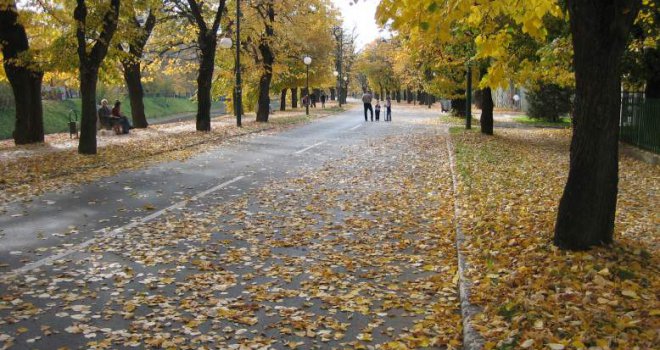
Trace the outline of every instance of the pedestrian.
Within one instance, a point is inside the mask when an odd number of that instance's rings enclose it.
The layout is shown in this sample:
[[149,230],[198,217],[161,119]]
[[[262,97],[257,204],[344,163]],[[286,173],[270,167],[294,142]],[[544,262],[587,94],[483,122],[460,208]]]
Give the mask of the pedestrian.
[[325,104],[327,97],[324,91],[322,92],[321,93],[321,102],[323,110],[325,108]]
[[375,110],[375,118],[377,122],[379,121],[381,109],[381,106],[378,100],[376,101]]
[[365,122],[368,121],[367,116],[367,111],[369,111],[371,116],[371,120],[373,123],[373,110],[371,102],[372,102],[373,97],[370,91],[367,90],[363,95],[362,97],[362,101],[364,105],[364,114]]
[[311,106],[312,108],[316,108],[316,104],[317,98],[316,93],[312,93],[311,97],[310,101],[311,99]]
[[307,107],[308,105],[308,95],[305,95],[302,100],[302,101],[303,106],[301,107]]
[[388,96],[385,103],[386,113],[385,117],[385,121],[387,121],[391,122],[391,98]]
[[[116,100],[113,108],[111,114],[112,114],[111,119],[113,119],[116,124],[121,127],[121,133],[128,134],[129,130],[133,128],[128,120],[126,116],[121,113],[121,102],[118,100]],[[115,129],[116,132],[120,130]]]

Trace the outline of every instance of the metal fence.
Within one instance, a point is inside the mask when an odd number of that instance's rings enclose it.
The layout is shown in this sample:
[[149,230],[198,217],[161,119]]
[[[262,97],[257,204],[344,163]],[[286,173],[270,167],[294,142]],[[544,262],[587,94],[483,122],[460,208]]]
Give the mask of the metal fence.
[[623,93],[622,97],[620,127],[620,139],[625,142],[656,153],[660,153],[660,99],[646,99],[642,93]]

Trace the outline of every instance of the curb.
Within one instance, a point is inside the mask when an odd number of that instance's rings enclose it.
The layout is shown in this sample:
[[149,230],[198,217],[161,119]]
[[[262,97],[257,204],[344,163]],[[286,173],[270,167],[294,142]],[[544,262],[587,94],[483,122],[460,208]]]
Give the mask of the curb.
[[460,223],[460,210],[458,192],[458,183],[455,168],[455,162],[453,148],[451,141],[451,136],[448,132],[446,142],[449,156],[453,187],[455,218],[456,242],[458,265],[458,287],[463,327],[463,350],[481,350],[484,346],[484,340],[480,333],[469,322],[482,310],[478,307],[470,303],[470,289],[472,285],[472,281],[466,278],[465,274],[468,265],[465,255],[461,252],[466,239]]

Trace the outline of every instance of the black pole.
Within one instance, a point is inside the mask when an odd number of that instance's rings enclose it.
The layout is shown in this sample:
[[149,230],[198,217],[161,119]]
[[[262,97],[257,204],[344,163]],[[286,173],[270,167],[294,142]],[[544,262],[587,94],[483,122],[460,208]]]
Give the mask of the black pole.
[[240,61],[240,14],[241,16],[240,7],[240,0],[237,0],[236,5],[236,48],[235,73],[236,79],[234,108],[236,117],[237,127],[241,127],[242,125],[241,119],[242,109],[242,87]]
[[466,77],[467,75],[466,102],[466,129],[471,129],[471,99],[472,91],[471,93],[472,85],[472,74],[471,69],[469,64],[468,62],[467,68],[467,72]]
[[309,113],[309,105],[310,101],[309,86],[309,65],[306,65],[306,99],[305,103],[306,107],[306,114],[308,117]]

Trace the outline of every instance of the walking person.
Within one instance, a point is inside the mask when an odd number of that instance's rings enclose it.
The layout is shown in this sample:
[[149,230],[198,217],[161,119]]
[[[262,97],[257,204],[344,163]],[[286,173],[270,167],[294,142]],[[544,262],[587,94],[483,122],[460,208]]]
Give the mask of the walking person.
[[324,91],[321,94],[321,102],[323,110],[325,108],[325,104],[327,97]]
[[378,100],[376,101],[375,110],[375,116],[376,122],[378,122],[380,118],[381,106]]
[[387,121],[391,122],[391,100],[390,96],[388,96],[385,103],[386,112],[385,119],[386,123]]
[[363,94],[362,99],[364,106],[364,114],[365,122],[368,121],[367,116],[367,109],[370,113],[372,123],[373,121],[373,109],[371,104],[373,97],[370,91],[367,91]]

